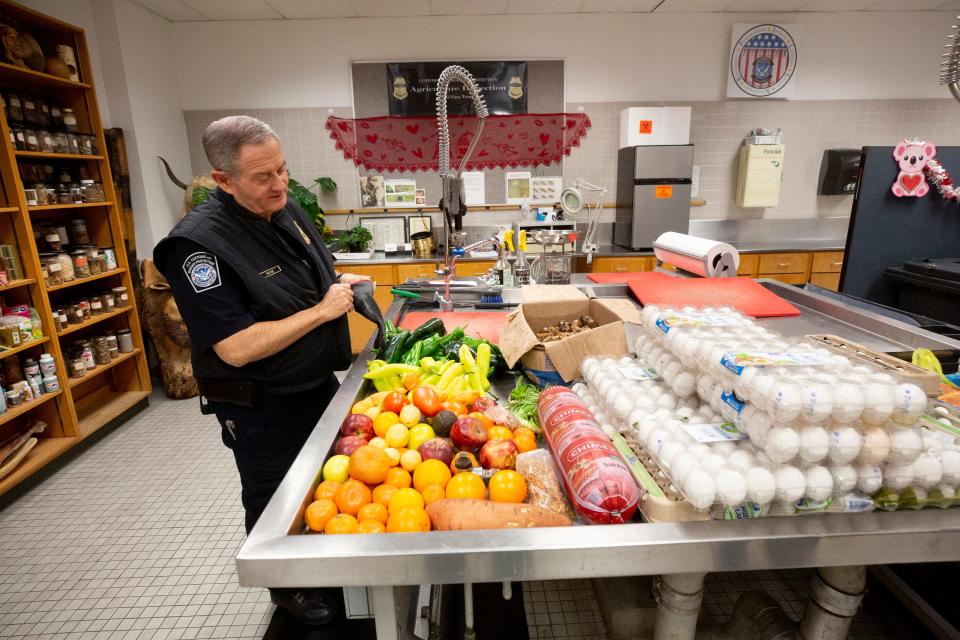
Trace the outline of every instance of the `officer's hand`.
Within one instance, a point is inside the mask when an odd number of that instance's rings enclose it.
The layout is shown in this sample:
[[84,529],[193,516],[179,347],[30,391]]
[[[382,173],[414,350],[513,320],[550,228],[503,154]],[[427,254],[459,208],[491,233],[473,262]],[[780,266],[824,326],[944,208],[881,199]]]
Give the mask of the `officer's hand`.
[[318,306],[324,311],[328,319],[333,319],[339,317],[353,309],[353,293],[350,285],[346,284],[334,284],[329,289],[321,302]]

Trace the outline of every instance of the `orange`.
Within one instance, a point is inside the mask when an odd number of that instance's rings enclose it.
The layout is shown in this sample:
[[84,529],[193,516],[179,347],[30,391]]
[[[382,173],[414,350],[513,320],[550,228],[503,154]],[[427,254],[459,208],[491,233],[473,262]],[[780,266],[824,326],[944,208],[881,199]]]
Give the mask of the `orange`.
[[416,450],[406,450],[401,455],[400,460],[400,464],[407,472],[413,472],[422,461],[422,456]]
[[387,522],[386,528],[387,532],[413,532],[430,531],[430,525],[429,518],[423,509],[409,506],[399,509],[391,514]]
[[521,474],[515,471],[509,470],[503,470],[496,472],[489,480],[490,500],[496,502],[515,503],[519,503],[523,502],[526,496],[527,490],[526,482]]
[[424,505],[424,500],[420,493],[411,488],[403,488],[396,491],[391,497],[388,505],[389,513],[393,514],[405,507],[414,507],[418,509],[422,509]]
[[452,477],[446,486],[446,498],[462,498],[483,500],[486,496],[486,488],[482,479],[477,475],[471,472],[461,472]]
[[356,533],[358,528],[358,522],[354,516],[345,514],[338,514],[328,521],[324,529],[324,534],[345,534]]
[[383,438],[390,427],[400,422],[397,414],[391,411],[381,411],[373,420],[373,426],[376,436]]
[[398,488],[406,488],[410,487],[412,482],[410,472],[398,467],[392,467],[388,472],[384,483],[395,486]]
[[372,501],[387,507],[392,496],[398,489],[396,486],[388,484],[384,484],[375,488],[372,493]]
[[333,500],[327,498],[323,498],[313,502],[306,508],[304,517],[306,525],[313,531],[318,532],[322,532],[327,523],[338,513],[337,507]]
[[390,467],[390,460],[388,454],[382,449],[368,445],[364,445],[355,450],[350,457],[349,470],[350,477],[370,485],[376,485],[384,482]]
[[455,402],[441,402],[441,408],[453,412],[456,416],[461,417],[467,415],[467,407],[461,403]]
[[333,499],[337,489],[341,483],[333,480],[325,480],[318,485],[315,491],[314,496],[315,500],[319,500],[325,498]]
[[520,427],[513,431],[513,439],[520,453],[531,451],[537,448],[536,434],[530,429],[524,427]]
[[426,487],[422,490],[422,494],[425,504],[429,504],[436,501],[444,499],[446,496],[444,487],[438,484],[433,484]]
[[509,428],[502,426],[489,426],[487,430],[488,436],[488,440],[514,440],[514,433]]
[[388,517],[388,510],[386,506],[379,503],[373,502],[361,507],[357,515],[357,519],[362,523],[368,520],[373,520],[385,524]]
[[414,472],[413,477],[413,482],[414,486],[418,491],[422,491],[428,486],[435,484],[445,487],[452,475],[450,470],[445,463],[436,459],[429,459],[421,463]]
[[362,506],[371,502],[371,491],[364,483],[354,479],[350,479],[343,483],[337,490],[335,496],[335,503],[341,513],[352,515],[356,515]]
[[[488,429],[495,426],[494,420],[492,420],[482,412],[475,411],[468,414],[468,415],[477,419],[487,427]],[[490,439],[496,439],[492,437],[491,437]],[[496,438],[501,439],[503,438]]]
[[376,520],[361,520],[357,528],[356,533],[362,534],[371,533],[383,533],[387,531],[384,524]]

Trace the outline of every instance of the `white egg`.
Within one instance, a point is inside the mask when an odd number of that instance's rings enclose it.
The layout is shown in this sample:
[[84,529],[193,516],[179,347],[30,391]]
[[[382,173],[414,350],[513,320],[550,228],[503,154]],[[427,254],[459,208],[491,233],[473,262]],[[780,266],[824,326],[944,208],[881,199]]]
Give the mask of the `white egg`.
[[913,463],[913,470],[915,486],[925,489],[929,489],[940,483],[943,477],[943,466],[940,458],[928,453],[922,453]]
[[657,418],[661,420],[668,420],[672,418],[672,414],[668,409],[659,408],[654,411],[652,415]]
[[668,434],[664,429],[654,428],[648,435],[645,441],[645,449],[651,456],[658,457],[660,449],[665,442],[670,439]]
[[944,449],[940,454],[944,482],[954,486],[960,485],[960,451],[949,449]]
[[801,396],[802,400],[801,417],[808,422],[815,423],[821,422],[830,416],[833,409],[833,393],[828,383],[818,376],[814,376],[801,387]]
[[650,433],[655,429],[660,422],[658,418],[651,416],[645,416],[639,420],[637,431],[637,436],[642,443],[646,443]]
[[737,449],[736,443],[732,442],[715,442],[709,445],[713,453],[722,457],[725,459]]
[[745,478],[740,472],[730,469],[724,469],[717,474],[715,479],[716,497],[727,507],[732,507],[740,504],[745,500],[747,493],[747,484]]
[[728,465],[732,468],[745,472],[753,466],[753,456],[745,449],[741,448],[730,453],[727,459]]
[[857,471],[858,477],[856,487],[862,492],[871,496],[877,492],[881,487],[883,483],[883,474],[881,470],[878,466],[869,464],[858,466]]
[[956,497],[956,490],[952,486],[944,484],[940,484],[937,488],[941,493],[945,499],[952,500]]
[[673,378],[672,389],[676,395],[682,398],[688,398],[695,392],[695,380],[693,374],[687,371],[681,371]]
[[864,465],[873,466],[877,465],[885,461],[889,457],[891,444],[889,436],[886,431],[878,427],[867,427],[862,434],[862,442],[861,451],[858,458],[859,462]]
[[773,424],[771,418],[766,414],[756,410],[745,423],[745,427],[748,435],[753,442],[759,447],[764,447],[765,445],[768,433]]
[[763,506],[771,502],[776,494],[776,490],[777,486],[775,477],[769,470],[761,466],[754,466],[746,472],[747,497],[750,501],[759,505]]
[[855,428],[848,426],[834,426],[830,431],[829,458],[834,464],[841,465],[845,464],[853,460],[859,455],[861,447],[861,435]]
[[839,496],[847,493],[855,488],[857,484],[858,476],[856,469],[852,466],[848,464],[834,465],[829,468],[833,480],[834,494]]
[[700,467],[712,476],[714,476],[722,469],[726,466],[726,459],[722,456],[712,453],[703,457],[700,462]]
[[623,356],[617,361],[619,365],[624,366],[633,367],[636,363],[633,357],[627,356]]
[[773,473],[776,481],[776,498],[782,502],[791,503],[796,502],[804,495],[806,488],[804,473],[796,467],[790,465],[786,465],[779,468]]
[[782,464],[790,461],[797,455],[799,448],[799,437],[797,433],[794,429],[787,427],[773,427],[767,433],[766,441],[764,450],[768,457],[773,461]]
[[922,445],[924,450],[939,455],[944,449],[944,443],[941,439],[929,432],[922,433]]
[[888,463],[883,472],[884,480],[883,485],[895,491],[902,491],[912,484],[914,480],[913,463],[901,463],[903,464]]
[[768,403],[771,408],[775,421],[782,424],[794,421],[800,414],[803,404],[800,389],[795,383],[780,380],[771,386],[768,396]]
[[596,390],[600,396],[605,396],[607,390],[616,385],[616,382],[611,378],[605,376],[604,375],[596,386]]
[[624,395],[623,388],[619,385],[611,385],[603,395],[603,398],[606,404],[610,407],[615,406],[616,401]]
[[626,422],[632,429],[637,430],[639,429],[640,423],[647,415],[643,410],[636,409],[629,414]]
[[680,453],[684,452],[685,448],[682,444],[674,440],[668,440],[661,445],[658,455],[658,460],[661,465],[668,469],[670,468],[673,459]]
[[682,484],[687,474],[694,468],[699,468],[699,461],[697,457],[686,451],[682,451],[675,456],[671,462],[669,470],[672,480],[678,484]]
[[613,412],[622,420],[626,420],[634,408],[633,403],[629,397],[625,396],[621,396],[614,401],[613,408]]
[[834,389],[834,402],[831,416],[834,421],[842,424],[852,422],[861,416],[864,406],[864,394],[860,383],[848,377],[842,377]]
[[634,407],[647,413],[653,413],[657,407],[656,403],[650,397],[645,394],[638,394],[633,398],[634,402]]
[[890,450],[889,461],[894,465],[912,463],[920,453],[923,448],[923,441],[918,431],[914,429],[894,429],[890,434]]
[[716,489],[715,484],[711,476],[701,469],[692,469],[687,473],[683,483],[685,496],[695,510],[702,511],[707,510],[714,502],[716,495]]
[[812,500],[817,502],[825,500],[832,495],[834,487],[833,478],[828,468],[818,465],[807,468],[805,475],[806,490],[805,495]]
[[825,429],[819,426],[805,426],[800,430],[799,437],[799,453],[802,460],[809,464],[818,462],[824,459],[828,454],[830,447],[830,439],[829,435]]
[[894,409],[890,419],[899,424],[906,425],[912,425],[922,416],[927,407],[928,400],[926,395],[921,388],[913,384],[899,384],[894,389]]
[[656,401],[657,406],[660,408],[671,410],[676,408],[676,400],[674,396],[669,394],[664,393],[657,398]]
[[581,399],[585,396],[587,389],[586,385],[580,382],[576,382],[571,388],[574,393],[578,395]]
[[679,420],[688,420],[696,414],[695,409],[688,407],[681,407],[676,410],[675,414]]
[[711,454],[711,449],[705,444],[701,443],[697,443],[688,447],[687,451],[696,457],[700,460]]
[[879,425],[890,419],[894,409],[894,385],[872,379],[866,385],[864,391],[864,409],[861,415],[861,420],[868,424]]

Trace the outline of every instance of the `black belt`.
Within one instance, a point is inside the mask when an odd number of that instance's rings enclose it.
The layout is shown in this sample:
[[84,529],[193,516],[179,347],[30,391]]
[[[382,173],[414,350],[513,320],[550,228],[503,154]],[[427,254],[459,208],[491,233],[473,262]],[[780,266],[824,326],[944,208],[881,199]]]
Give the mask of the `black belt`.
[[255,409],[262,394],[266,393],[280,395],[307,392],[320,387],[328,381],[329,375],[313,384],[306,384],[300,389],[300,385],[268,387],[257,381],[230,380],[220,379],[201,378],[197,379],[201,405],[201,411],[205,416],[214,413],[209,403],[225,403],[247,408]]

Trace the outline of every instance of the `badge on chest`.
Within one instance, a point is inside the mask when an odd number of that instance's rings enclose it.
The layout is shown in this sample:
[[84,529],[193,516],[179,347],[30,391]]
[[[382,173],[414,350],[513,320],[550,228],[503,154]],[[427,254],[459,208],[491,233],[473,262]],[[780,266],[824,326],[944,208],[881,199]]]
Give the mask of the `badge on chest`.
[[280,273],[281,269],[280,265],[275,265],[258,273],[265,278],[269,278]]

